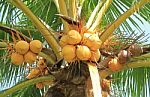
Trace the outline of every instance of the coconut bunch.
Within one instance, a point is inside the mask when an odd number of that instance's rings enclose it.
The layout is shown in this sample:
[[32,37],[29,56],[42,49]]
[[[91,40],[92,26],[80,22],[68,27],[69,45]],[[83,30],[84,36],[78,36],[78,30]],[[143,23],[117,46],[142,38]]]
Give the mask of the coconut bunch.
[[75,30],[70,30],[70,31],[63,35],[60,40],[59,42],[61,47],[62,47],[62,54],[64,58],[67,62],[74,62],[76,60],[81,60],[85,61],[89,60],[90,61],[97,62],[99,59],[101,54],[100,53],[99,48],[100,48],[102,43],[100,39],[99,38],[98,34],[95,32],[87,32],[89,31],[82,33],[84,32],[79,32]]
[[[45,62],[45,59],[41,58],[41,60],[40,58],[37,64],[37,67],[31,69],[30,73],[28,74],[26,78],[29,79],[35,78],[40,76],[44,76],[49,74],[48,71],[47,66]],[[36,87],[40,89],[42,89],[45,85],[49,85],[51,83],[48,81],[44,81],[42,82],[36,83]]]
[[99,68],[103,68],[103,67],[111,69],[113,71],[117,71],[121,70],[121,69],[125,63],[131,59],[132,57],[139,56],[143,53],[143,49],[140,45],[136,44],[132,44],[127,50],[120,50],[120,51],[117,56],[113,57],[108,57],[102,61],[101,62],[100,64],[103,65]]
[[29,43],[25,41],[21,40],[22,41],[18,41],[14,46],[14,50],[15,49],[13,53],[11,55],[11,61],[13,64],[20,65],[24,63],[22,62],[25,62],[31,64],[36,60],[37,56],[37,55],[42,49],[42,43],[38,40],[33,40]]

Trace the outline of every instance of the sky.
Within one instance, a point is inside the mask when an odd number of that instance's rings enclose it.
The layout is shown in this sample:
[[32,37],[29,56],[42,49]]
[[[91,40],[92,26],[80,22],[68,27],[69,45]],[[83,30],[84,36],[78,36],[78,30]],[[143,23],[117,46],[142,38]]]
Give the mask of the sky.
[[[146,32],[145,33],[150,35],[150,24],[149,23],[145,21],[143,25],[139,25],[142,27],[140,28],[144,28],[142,29]],[[149,37],[148,42],[150,45],[150,39]]]

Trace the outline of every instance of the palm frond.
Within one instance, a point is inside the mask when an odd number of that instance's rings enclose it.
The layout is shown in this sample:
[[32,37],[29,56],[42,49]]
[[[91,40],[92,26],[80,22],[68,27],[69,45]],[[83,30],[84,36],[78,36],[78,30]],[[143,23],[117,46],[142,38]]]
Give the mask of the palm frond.
[[148,76],[149,74],[148,70],[149,72],[149,68],[140,68],[136,69],[131,69],[120,72],[111,76],[113,77],[112,81],[112,95],[118,96],[121,97],[130,97],[128,96],[137,97],[146,97],[150,95],[149,91],[148,93],[149,89],[150,79]]
[[8,96],[11,97],[42,97],[43,93],[43,91],[36,88],[35,85],[30,85],[32,86],[29,86],[26,88],[20,90]]

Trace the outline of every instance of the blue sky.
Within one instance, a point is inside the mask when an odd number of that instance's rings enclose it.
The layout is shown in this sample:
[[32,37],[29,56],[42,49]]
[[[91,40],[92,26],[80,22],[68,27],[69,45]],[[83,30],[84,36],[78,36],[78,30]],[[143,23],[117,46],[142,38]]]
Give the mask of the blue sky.
[[[143,29],[145,32],[145,33],[150,35],[150,24],[149,23],[145,21],[143,25],[141,25],[141,29],[142,27]],[[148,43],[150,43],[150,37],[148,40]]]

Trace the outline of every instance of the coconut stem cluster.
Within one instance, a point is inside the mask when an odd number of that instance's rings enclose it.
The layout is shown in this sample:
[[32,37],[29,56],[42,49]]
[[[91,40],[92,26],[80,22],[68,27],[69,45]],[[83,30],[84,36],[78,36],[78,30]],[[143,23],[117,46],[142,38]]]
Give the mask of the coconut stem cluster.
[[18,41],[14,46],[14,50],[15,49],[13,53],[11,55],[11,62],[16,65],[20,65],[24,63],[22,62],[25,62],[31,64],[36,60],[37,56],[37,55],[42,49],[42,43],[38,40],[33,40],[29,43],[25,41],[21,40],[22,41]]
[[102,43],[100,39],[99,38],[98,34],[95,32],[89,33],[91,32],[86,32],[82,33],[75,30],[70,30],[70,31],[63,35],[60,40],[59,42],[61,47],[62,47],[62,54],[64,58],[67,62],[72,62],[76,60],[83,60],[87,61],[87,60],[91,61],[96,62],[98,61],[100,57],[100,53],[99,48],[100,48]]
[[[37,67],[33,68],[32,69],[28,75],[27,74],[27,79],[30,79],[35,78],[40,76],[44,76],[49,74],[48,71],[47,66],[45,61],[46,60],[42,58],[40,59],[39,60],[37,64]],[[36,87],[40,89],[44,88],[45,85],[49,85],[52,83],[48,81],[44,81],[42,82],[36,83]]]

